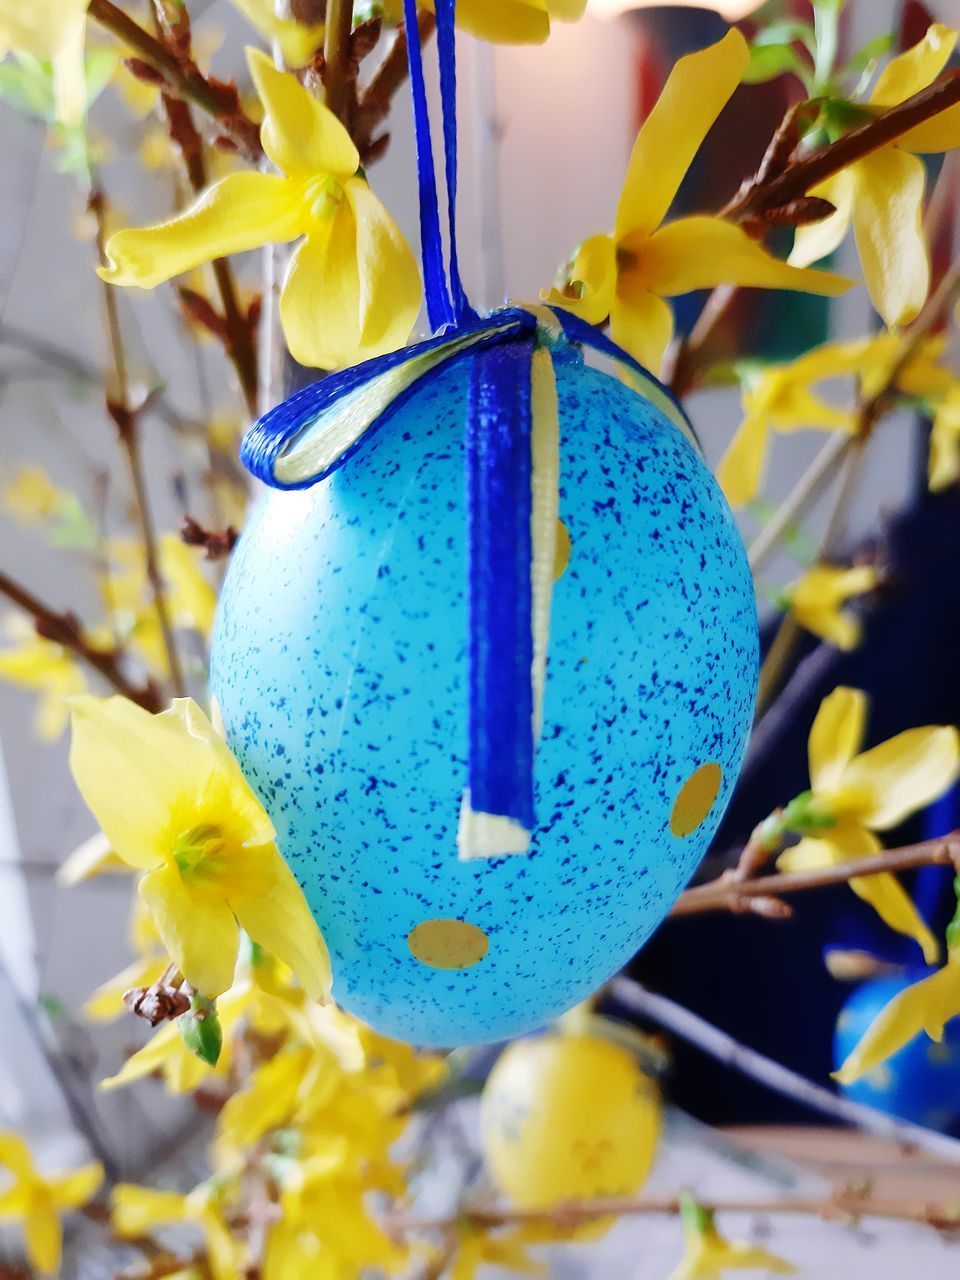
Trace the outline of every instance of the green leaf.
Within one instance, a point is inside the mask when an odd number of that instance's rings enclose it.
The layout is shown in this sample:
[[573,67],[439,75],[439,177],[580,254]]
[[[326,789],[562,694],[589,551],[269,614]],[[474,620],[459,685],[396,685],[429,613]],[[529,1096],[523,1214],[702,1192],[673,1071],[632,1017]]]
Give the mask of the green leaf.
[[845,70],[860,71],[885,54],[893,47],[894,39],[893,33],[884,33],[870,41],[854,54],[846,64]]
[[84,65],[85,70],[86,104],[88,109],[94,103],[110,82],[118,66],[118,57],[116,51],[110,48],[99,48],[86,53]]
[[191,1009],[178,1019],[178,1025],[183,1042],[190,1051],[209,1066],[216,1066],[222,1049],[222,1029],[216,1009],[215,1001],[198,993],[191,995]]
[[742,82],[755,84],[767,82],[787,72],[793,72],[803,79],[806,71],[794,47],[786,42],[778,44],[754,44],[750,51],[750,61]]
[[53,120],[55,113],[52,73],[50,64],[23,53],[15,53],[12,58],[5,59],[0,65],[0,99],[22,114],[32,118],[49,122]]
[[815,34],[812,25],[799,21],[778,21],[762,28],[754,37],[752,42],[754,46],[791,43],[797,41],[803,43],[812,53],[815,46]]

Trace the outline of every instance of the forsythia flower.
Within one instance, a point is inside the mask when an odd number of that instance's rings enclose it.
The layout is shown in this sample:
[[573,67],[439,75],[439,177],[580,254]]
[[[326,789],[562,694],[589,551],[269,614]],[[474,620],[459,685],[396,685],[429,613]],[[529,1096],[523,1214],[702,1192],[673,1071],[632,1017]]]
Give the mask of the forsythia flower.
[[60,737],[68,721],[68,698],[84,692],[87,686],[86,678],[73,655],[61,645],[37,635],[31,626],[18,618],[10,618],[4,627],[10,644],[0,650],[0,680],[40,694],[34,719],[34,731],[40,739],[50,742]]
[[[161,978],[168,964],[168,959],[150,912],[136,894],[133,899],[128,932],[130,941],[137,958],[116,975],[97,987],[84,1004],[83,1011],[88,1019],[99,1022],[113,1021],[126,1011],[122,996],[129,990],[151,986]],[[117,858],[118,865],[129,874],[130,868]]]
[[539,1225],[523,1224],[506,1230],[492,1230],[469,1226],[460,1229],[454,1261],[449,1271],[450,1280],[476,1280],[477,1271],[480,1266],[496,1266],[518,1274],[541,1275],[548,1273],[545,1264],[531,1257],[528,1251],[529,1244],[544,1244],[544,1235]]
[[714,1214],[695,1203],[689,1195],[680,1196],[685,1248],[684,1256],[671,1275],[668,1280],[721,1280],[725,1272],[732,1270],[756,1270],[779,1274],[792,1274],[797,1270],[791,1263],[761,1247],[742,1242],[730,1242],[721,1235],[716,1227]]
[[359,154],[343,125],[291,75],[278,71],[263,52],[248,50],[249,65],[266,113],[261,132],[264,151],[282,173],[241,172],[229,175],[203,193],[189,209],[158,227],[118,231],[105,245],[109,264],[100,274],[108,283],[149,288],[214,259],[265,245],[305,238],[293,256],[281,293],[280,315],[290,352],[303,364],[330,369],[391,351],[406,342],[419,312],[421,291],[415,256],[381,203],[359,175]]
[[715,472],[731,506],[742,506],[755,498],[761,483],[771,430],[783,433],[809,428],[854,432],[857,418],[852,407],[836,408],[811,391],[812,386],[829,379],[858,377],[862,396],[868,398],[881,389],[895,372],[894,389],[906,396],[940,399],[956,384],[951,374],[937,363],[945,348],[942,338],[925,341],[902,369],[897,369],[902,347],[901,340],[891,333],[844,342],[824,344],[787,363],[767,366],[759,374],[745,378],[742,396],[744,418]]
[[[908,730],[869,750],[857,754],[864,735],[867,709],[867,695],[855,689],[840,686],[822,702],[812,727],[808,744],[811,791],[793,801],[784,813],[787,827],[793,810],[801,825],[818,829],[779,856],[777,867],[783,870],[807,870],[876,854],[882,847],[874,832],[890,829],[946,791],[960,774],[960,736],[953,726],[930,726]],[[917,940],[929,964],[940,954],[938,944],[894,874],[884,873],[850,880],[852,891],[874,908],[889,927]]]
[[[575,22],[582,16],[586,7],[586,0],[457,0],[455,12],[457,25],[475,36],[495,43],[516,44],[542,44],[549,37],[552,20]],[[403,21],[403,0],[387,0],[383,8],[392,21]],[[434,0],[426,0],[426,7],[434,10]]]
[[842,607],[850,597],[870,593],[881,579],[877,570],[869,566],[856,566],[846,569],[825,564],[812,567],[783,591],[783,605],[799,625],[842,650],[851,650],[859,644],[862,633],[862,624],[857,617]]
[[957,931],[952,924],[947,930],[948,944],[946,963],[939,970],[902,990],[883,1008],[870,1024],[863,1036],[834,1076],[842,1084],[849,1084],[869,1073],[909,1042],[922,1031],[934,1041],[942,1041],[945,1024],[960,1013],[960,946],[950,936]]
[[117,872],[129,873],[130,869],[114,852],[110,843],[102,832],[97,832],[79,845],[64,861],[57,870],[56,877],[59,884],[64,887],[73,887],[99,874]]
[[833,295],[843,292],[851,283],[826,272],[801,271],[774,258],[737,225],[717,217],[689,216],[661,225],[681,183],[706,134],[737,87],[750,59],[744,36],[732,29],[719,43],[680,59],[672,70],[659,99],[638,134],[617,209],[614,235],[593,235],[583,242],[574,260],[569,287],[543,295],[550,304],[567,308],[595,325],[609,317],[613,339],[655,373],[673,332],[673,314],[664,298],[722,284],[794,290]]
[[930,489],[937,492],[956,482],[960,476],[960,383],[951,388],[935,411],[931,435],[928,476]]
[[13,1179],[13,1185],[0,1192],[0,1220],[14,1220],[22,1223],[29,1261],[36,1272],[54,1276],[59,1275],[62,1244],[61,1212],[83,1207],[93,1198],[103,1179],[103,1170],[100,1164],[92,1163],[67,1173],[43,1175],[35,1169],[27,1146],[16,1134],[0,1132],[0,1164],[6,1168]]
[[55,486],[44,469],[39,466],[23,466],[3,486],[3,506],[21,524],[30,526],[54,519],[62,512],[67,496]]
[[169,710],[155,717],[124,698],[80,697],[73,701],[73,738],[70,761],[75,781],[119,857],[145,874],[139,885],[140,895],[152,912],[163,944],[184,977],[206,996],[217,997],[231,986],[239,948],[239,923],[252,939],[290,965],[312,999],[323,1000],[329,992],[330,976],[328,953],[297,882],[276,848],[274,827],[222,739],[192,699],[177,699]]
[[276,42],[287,65],[294,68],[302,67],[310,61],[314,53],[322,47],[324,38],[324,24],[304,24],[292,18],[278,17],[276,0],[229,0],[263,36],[272,42]]
[[[930,278],[929,254],[922,227],[925,169],[917,153],[937,153],[960,146],[960,109],[952,106],[811,189],[810,194],[828,199],[837,211],[820,223],[798,229],[789,262],[803,267],[828,255],[842,242],[852,221],[861,264],[871,300],[889,328],[901,326],[915,318],[926,300]],[[867,105],[876,110],[891,108],[931,84],[948,62],[958,33],[940,24],[932,24],[921,42],[889,62],[878,78]]]
[[0,0],[0,59],[12,51],[23,52],[52,61],[57,119],[66,126],[77,126],[82,120],[86,105],[86,90],[84,60],[84,45],[88,0]]
[[129,1184],[120,1183],[113,1191],[111,1219],[114,1229],[120,1237],[135,1238],[144,1236],[154,1228],[179,1223],[193,1224],[202,1232],[205,1252],[213,1280],[240,1280],[247,1274],[241,1248],[228,1227],[213,1189],[202,1184],[187,1195]]

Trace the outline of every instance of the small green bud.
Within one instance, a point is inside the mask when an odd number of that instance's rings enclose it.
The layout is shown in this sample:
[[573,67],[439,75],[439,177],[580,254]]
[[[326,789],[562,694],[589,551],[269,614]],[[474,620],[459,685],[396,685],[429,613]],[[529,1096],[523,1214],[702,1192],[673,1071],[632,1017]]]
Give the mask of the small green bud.
[[216,1008],[215,1001],[198,993],[191,995],[190,1009],[178,1019],[178,1025],[183,1042],[190,1051],[209,1066],[216,1066],[220,1056],[223,1040],[222,1029]]

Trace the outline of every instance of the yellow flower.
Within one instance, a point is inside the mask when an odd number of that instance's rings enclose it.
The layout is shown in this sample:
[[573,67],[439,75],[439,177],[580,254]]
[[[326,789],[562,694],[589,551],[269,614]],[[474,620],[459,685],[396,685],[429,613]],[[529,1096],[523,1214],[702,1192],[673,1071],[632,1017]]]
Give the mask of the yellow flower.
[[960,477],[960,383],[947,393],[935,411],[931,436],[928,477],[930,490],[940,491],[957,482]]
[[252,939],[290,965],[312,999],[323,1000],[329,992],[330,976],[328,953],[297,882],[276,848],[272,824],[229,750],[192,699],[177,699],[169,710],[155,717],[123,698],[80,697],[73,701],[73,738],[70,761],[75,781],[119,857],[145,874],[138,890],[152,912],[164,946],[184,977],[206,996],[215,997],[230,988],[237,958],[240,924]]
[[140,1238],[155,1228],[181,1223],[191,1224],[199,1228],[203,1237],[205,1254],[214,1280],[240,1280],[247,1274],[243,1251],[224,1219],[222,1209],[212,1188],[202,1184],[187,1195],[129,1184],[121,1183],[113,1190],[111,1219],[114,1230],[123,1238]]
[[934,973],[899,992],[879,1013],[870,1024],[863,1036],[834,1076],[840,1083],[849,1084],[869,1073],[923,1031],[934,1041],[941,1042],[945,1024],[960,1013],[960,946],[949,944],[951,926],[948,930],[948,951],[946,964]]
[[57,882],[64,887],[73,887],[100,874],[121,872],[129,874],[130,868],[114,852],[109,841],[102,832],[97,832],[79,845],[63,862],[57,872]]
[[85,675],[72,654],[62,646],[38,635],[26,621],[18,617],[8,619],[5,628],[8,646],[0,650],[0,679],[24,689],[37,692],[39,696],[34,721],[34,731],[43,741],[53,741],[60,737],[68,721],[68,698],[86,691],[87,684]]
[[[862,691],[840,686],[821,703],[807,743],[812,790],[790,803],[785,812],[785,825],[816,832],[779,856],[777,867],[789,871],[808,870],[878,853],[882,847],[874,832],[890,829],[946,791],[960,774],[960,736],[954,726],[930,726],[908,730],[865,752],[857,753],[864,736],[868,700]],[[873,907],[890,928],[916,939],[930,964],[938,957],[939,945],[894,874],[885,873],[851,879],[850,888]]]
[[205,191],[188,210],[158,227],[122,230],[109,238],[106,249],[110,265],[100,272],[109,283],[150,288],[213,259],[275,243],[304,238],[291,261],[281,294],[280,315],[290,352],[303,364],[330,369],[391,351],[406,342],[419,312],[421,293],[418,269],[411,250],[385,209],[358,173],[360,155],[338,119],[291,75],[278,71],[261,51],[248,50],[249,65],[266,113],[261,135],[265,152],[282,173],[241,172],[229,175]]
[[538,1275],[548,1273],[545,1264],[531,1257],[528,1251],[529,1244],[540,1244],[544,1242],[543,1230],[535,1225],[524,1224],[505,1230],[492,1230],[469,1226],[463,1227],[459,1234],[457,1253],[448,1274],[451,1280],[476,1280],[478,1267],[497,1266],[516,1273]]
[[[157,982],[165,970],[169,960],[156,929],[152,915],[138,895],[134,895],[128,928],[129,939],[137,958],[116,975],[97,987],[83,1006],[84,1015],[93,1022],[112,1022],[125,1011],[123,996],[128,990],[150,986]],[[128,874],[131,869],[117,858],[117,865]]]
[[549,303],[569,309],[595,325],[609,317],[613,339],[655,373],[673,332],[673,314],[665,298],[721,284],[795,290],[834,295],[843,292],[851,283],[825,272],[801,271],[774,258],[737,225],[713,216],[686,216],[661,226],[671,203],[708,130],[734,92],[750,59],[747,44],[738,30],[730,30],[721,41],[677,61],[659,99],[638,133],[617,210],[614,235],[593,235],[583,242],[574,260],[569,287],[543,295]]
[[[858,378],[861,397],[869,398],[886,385],[900,358],[902,340],[890,333],[846,342],[824,344],[787,363],[767,366],[757,375],[745,379],[742,395],[743,420],[717,469],[717,478],[731,506],[741,506],[751,501],[760,489],[771,431],[782,433],[809,428],[854,432],[857,422],[852,398],[843,408],[830,405],[810,388],[829,379]],[[952,375],[938,364],[945,345],[938,337],[924,342],[895,377],[895,389],[908,397],[941,398],[953,384]]]
[[871,593],[881,578],[877,570],[869,566],[856,566],[846,569],[821,563],[810,569],[783,591],[784,606],[799,625],[842,650],[851,650],[860,643],[863,628],[860,619],[842,607],[850,597]]
[[3,506],[21,524],[30,526],[54,519],[63,509],[67,496],[54,485],[46,471],[41,466],[22,466],[3,486]]
[[778,1274],[792,1274],[797,1270],[791,1263],[761,1247],[742,1242],[730,1242],[721,1235],[716,1226],[713,1213],[696,1204],[688,1194],[680,1196],[685,1246],[684,1256],[668,1280],[720,1280],[728,1270],[757,1270]]
[[276,0],[229,0],[266,39],[277,44],[285,62],[291,68],[303,67],[310,61],[315,52],[322,48],[324,36],[324,24],[307,25],[292,18],[278,17]]
[[[925,169],[917,153],[938,153],[960,146],[960,108],[952,107],[870,154],[813,189],[810,194],[828,199],[837,211],[822,222],[798,229],[789,262],[803,267],[832,253],[844,238],[852,222],[861,265],[872,302],[889,328],[907,324],[918,314],[928,295],[930,276],[929,254],[922,227]],[[878,111],[898,104],[932,83],[948,62],[958,33],[938,23],[931,25],[922,41],[891,61],[880,75],[868,100],[868,108]]]
[[92,1163],[66,1173],[43,1175],[36,1170],[26,1144],[14,1133],[0,1133],[0,1164],[8,1170],[13,1184],[0,1192],[0,1220],[13,1220],[22,1223],[29,1261],[35,1270],[46,1275],[59,1275],[62,1244],[61,1212],[83,1207],[93,1198],[103,1179],[103,1170],[100,1164]]
[[0,59],[12,51],[23,52],[52,62],[57,119],[64,125],[73,126],[81,124],[86,106],[86,89],[84,63],[84,43],[88,0],[0,0]]

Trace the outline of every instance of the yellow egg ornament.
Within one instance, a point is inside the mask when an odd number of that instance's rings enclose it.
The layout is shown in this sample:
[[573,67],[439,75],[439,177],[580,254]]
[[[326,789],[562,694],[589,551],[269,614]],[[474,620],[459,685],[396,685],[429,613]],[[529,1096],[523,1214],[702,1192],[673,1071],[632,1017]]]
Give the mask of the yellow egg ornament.
[[493,1184],[522,1209],[541,1209],[566,1201],[632,1194],[642,1186],[652,1165],[661,1129],[661,1111],[658,1089],[627,1050],[601,1036],[572,1033],[516,1041],[503,1052],[491,1072],[482,1094],[480,1115],[481,1145]]

